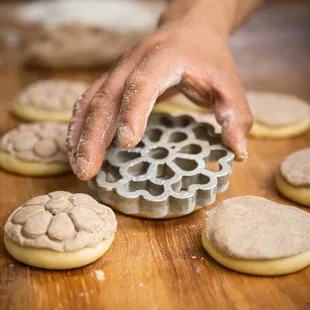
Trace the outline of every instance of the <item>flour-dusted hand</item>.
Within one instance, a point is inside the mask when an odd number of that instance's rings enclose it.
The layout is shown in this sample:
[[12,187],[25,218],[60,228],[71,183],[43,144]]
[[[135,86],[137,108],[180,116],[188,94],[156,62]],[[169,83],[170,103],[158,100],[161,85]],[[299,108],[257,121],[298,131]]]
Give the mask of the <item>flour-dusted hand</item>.
[[100,169],[107,149],[117,130],[121,147],[132,148],[139,142],[144,132],[148,118],[157,99],[162,95],[168,95],[180,91],[197,104],[204,107],[213,108],[218,122],[222,125],[223,142],[235,152],[237,159],[242,160],[247,157],[246,138],[252,124],[252,117],[236,69],[228,44],[228,36],[249,14],[259,1],[239,0],[194,0],[175,0],[161,17],[157,30],[148,38],[126,51],[113,69],[106,73],[93,84],[75,106],[68,133],[68,145],[70,160],[73,170],[80,179],[87,180],[93,177]]

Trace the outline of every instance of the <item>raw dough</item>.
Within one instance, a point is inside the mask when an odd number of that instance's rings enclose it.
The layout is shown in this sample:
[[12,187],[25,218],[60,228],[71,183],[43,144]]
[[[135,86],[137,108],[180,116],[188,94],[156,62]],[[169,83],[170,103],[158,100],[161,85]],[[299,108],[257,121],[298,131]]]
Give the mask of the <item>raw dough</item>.
[[23,90],[13,104],[13,113],[22,119],[29,121],[53,121],[68,122],[71,118],[73,106],[76,101],[85,91],[88,85],[84,82],[80,82],[63,80],[42,80],[29,85]]
[[276,176],[276,184],[279,190],[282,194],[290,199],[306,206],[310,207],[310,148],[306,148],[295,152],[285,158],[282,162],[278,173]]
[[23,124],[5,134],[2,138],[0,144],[0,167],[9,171],[23,175],[32,176],[43,176],[59,174],[70,171],[71,169],[66,153],[66,139],[67,125],[56,123],[34,123],[32,124]]
[[155,105],[153,112],[156,113],[167,113],[173,115],[173,116],[188,115],[195,119],[198,122],[202,122],[210,124],[214,127],[216,133],[221,133],[221,127],[216,120],[215,116],[211,110],[201,108],[193,103],[183,95],[180,94],[173,97],[169,100],[161,102]]
[[66,24],[46,27],[38,37],[32,40],[26,50],[25,61],[29,64],[34,66],[51,67],[49,68],[59,69],[71,67],[86,67],[106,65],[115,60],[124,50],[127,46],[135,44],[143,38],[144,34],[138,31],[126,32],[122,32],[84,24],[82,23],[70,23]]
[[96,260],[108,250],[113,241],[117,225],[116,219],[112,210],[104,205],[100,204],[90,196],[85,194],[74,194],[62,191],[59,191],[35,197],[26,202],[12,213],[4,227],[4,241],[7,249],[14,258],[26,264],[37,267],[49,269],[67,269],[79,267],[89,264]]
[[210,213],[203,231],[202,238],[203,244],[205,248],[214,259],[228,268],[245,273],[261,275],[278,275],[292,273],[300,270],[310,264],[310,215],[306,212],[297,208],[283,205],[276,203],[261,197],[249,196],[243,196],[225,200],[213,209]]
[[250,133],[253,137],[261,137],[282,138],[295,136],[307,131],[310,127],[310,107],[309,103],[295,96],[277,93],[267,92],[248,92],[246,95],[248,101],[254,118],[254,123]]

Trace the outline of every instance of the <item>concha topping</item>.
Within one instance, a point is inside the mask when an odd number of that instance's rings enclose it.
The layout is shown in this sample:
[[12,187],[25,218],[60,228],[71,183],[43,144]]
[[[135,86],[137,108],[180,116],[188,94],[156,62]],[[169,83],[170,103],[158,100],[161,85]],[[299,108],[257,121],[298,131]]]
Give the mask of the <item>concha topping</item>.
[[212,245],[222,253],[235,258],[255,260],[256,259],[277,259],[296,255],[310,250],[310,215],[306,212],[300,209],[276,203],[261,197],[249,196],[242,196],[229,199],[223,201],[211,211],[207,220],[205,228],[206,237]]
[[62,191],[58,191],[33,198],[28,201],[12,213],[4,227],[5,235],[15,243],[24,247],[43,248],[51,249],[57,251],[75,251],[87,247],[94,247],[104,239],[111,237],[116,232],[117,222],[114,213],[109,207],[98,203],[95,199],[85,194],[74,194]]
[[286,94],[267,92],[256,92],[252,91],[247,93],[246,96],[252,113],[255,121],[271,126],[280,126],[289,125],[303,120],[310,116],[310,104],[307,102],[295,96]]
[[26,48],[26,60],[29,64],[56,68],[71,67],[80,67],[106,64],[114,60],[118,57],[127,46],[135,44],[143,38],[145,32],[135,31],[128,31],[124,32],[100,27],[92,26],[88,24],[74,22],[53,26],[45,27],[42,31],[39,36],[35,37]]
[[31,124],[23,124],[5,134],[0,143],[0,150],[8,153],[22,160],[38,162],[67,164],[68,160],[66,154],[66,137],[67,125],[56,123],[35,123]]
[[29,85],[22,91],[19,97],[19,102],[22,104],[26,104],[38,108],[45,110],[52,111],[71,111],[76,100],[84,93],[87,88],[87,84],[83,82],[62,80],[42,80]]
[[281,174],[285,179],[289,183],[294,186],[310,186],[310,147],[303,149],[299,150],[287,156],[282,162],[280,166],[280,170]]

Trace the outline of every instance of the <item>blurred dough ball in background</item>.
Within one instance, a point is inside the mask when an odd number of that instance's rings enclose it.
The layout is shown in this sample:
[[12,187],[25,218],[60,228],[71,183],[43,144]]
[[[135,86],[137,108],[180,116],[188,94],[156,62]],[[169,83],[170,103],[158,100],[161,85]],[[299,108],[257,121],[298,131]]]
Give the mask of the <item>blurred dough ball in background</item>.
[[25,63],[32,66],[46,67],[54,69],[105,66],[114,61],[123,51],[127,47],[137,43],[155,28],[160,14],[167,5],[165,1],[159,1],[99,0],[61,0],[57,1],[37,1],[18,4],[8,11],[7,18],[29,25],[38,25],[35,31],[26,34],[22,51],[22,58]]
[[272,92],[263,92],[247,91],[247,99],[254,119],[254,123],[250,133],[251,136],[258,138],[286,138],[293,137],[308,131],[310,128],[310,104],[306,101],[296,96],[287,94]]

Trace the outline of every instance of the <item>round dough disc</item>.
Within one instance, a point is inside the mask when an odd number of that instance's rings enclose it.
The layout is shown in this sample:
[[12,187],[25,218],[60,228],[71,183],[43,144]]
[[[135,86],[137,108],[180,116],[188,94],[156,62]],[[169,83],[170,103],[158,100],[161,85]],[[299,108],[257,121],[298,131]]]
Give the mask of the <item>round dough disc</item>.
[[247,93],[246,96],[250,106],[254,119],[254,123],[250,133],[251,136],[261,138],[265,137],[276,138],[283,138],[296,136],[309,130],[310,126],[310,107],[309,103],[295,96],[277,93],[267,92],[256,92],[252,91]]
[[310,207],[310,147],[308,147],[297,151],[285,157],[281,163],[280,168],[276,176],[276,183],[277,187],[282,194],[288,198],[296,202],[306,206]]
[[73,106],[76,101],[85,91],[88,85],[84,82],[63,80],[52,80],[44,80],[33,83],[27,86],[26,88],[22,90],[17,99],[13,102],[12,111],[17,117],[27,121],[45,121],[68,122],[71,118]]
[[283,205],[276,203],[261,197],[249,196],[242,196],[224,200],[211,211],[207,219],[205,227],[202,232],[202,242],[205,249],[216,261],[230,269],[240,272],[249,274],[271,276],[287,274],[296,272],[310,265],[310,244],[309,240],[310,226],[310,215],[306,212],[297,208]]
[[256,275],[269,276],[274,276],[288,274],[296,272],[305,268],[310,264],[310,251],[305,252],[292,257],[270,260],[250,260],[233,258],[225,255],[213,247],[205,235],[205,232],[203,232],[202,237],[202,243],[205,249],[209,254],[212,258],[222,265],[232,270],[243,273]]

